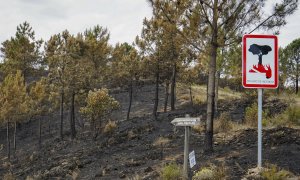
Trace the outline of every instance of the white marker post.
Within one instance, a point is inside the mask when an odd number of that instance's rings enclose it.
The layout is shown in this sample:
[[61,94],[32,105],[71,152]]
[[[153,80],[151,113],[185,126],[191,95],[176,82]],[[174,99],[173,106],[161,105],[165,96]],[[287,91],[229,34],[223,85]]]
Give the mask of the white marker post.
[[257,165],[259,168],[262,167],[262,104],[263,88],[277,89],[278,83],[278,40],[276,36],[272,35],[252,35],[248,34],[243,36],[242,74],[242,83],[245,88],[258,88],[258,146]]
[[188,168],[189,150],[189,142],[190,128],[195,125],[200,124],[200,118],[194,118],[190,117],[188,114],[184,117],[186,118],[175,118],[171,123],[176,126],[184,126],[185,128],[185,132],[184,149],[184,163],[183,167],[184,171],[184,176],[187,180],[188,178]]
[[260,87],[258,90],[258,163],[257,165],[259,168],[262,167],[262,99],[263,91]]

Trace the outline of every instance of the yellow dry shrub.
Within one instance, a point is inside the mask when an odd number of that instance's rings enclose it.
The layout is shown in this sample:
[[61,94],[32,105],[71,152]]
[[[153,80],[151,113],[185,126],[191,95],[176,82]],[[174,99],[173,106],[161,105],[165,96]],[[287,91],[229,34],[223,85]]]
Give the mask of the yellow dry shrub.
[[110,121],[105,125],[104,132],[106,134],[112,134],[115,130],[117,127],[117,125],[115,121],[108,120]]

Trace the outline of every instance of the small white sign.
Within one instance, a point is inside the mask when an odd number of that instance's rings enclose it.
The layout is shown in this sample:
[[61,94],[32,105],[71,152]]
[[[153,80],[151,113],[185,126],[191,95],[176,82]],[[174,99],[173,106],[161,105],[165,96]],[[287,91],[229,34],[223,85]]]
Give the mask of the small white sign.
[[175,118],[171,123],[176,126],[194,126],[198,124],[200,124],[200,118],[194,118],[188,117],[186,118]]
[[195,154],[194,149],[190,154],[189,152],[189,156],[190,168],[193,168],[196,164]]

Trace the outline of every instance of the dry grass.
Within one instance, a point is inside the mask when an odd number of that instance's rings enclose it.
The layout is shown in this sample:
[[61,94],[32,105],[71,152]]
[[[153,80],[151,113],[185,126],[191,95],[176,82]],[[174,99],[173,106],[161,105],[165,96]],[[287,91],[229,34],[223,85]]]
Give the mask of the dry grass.
[[261,173],[262,178],[268,180],[279,180],[283,179],[282,180],[290,178],[292,178],[294,175],[290,172],[279,168],[275,165],[267,165],[267,168],[263,169],[263,171]]
[[160,137],[156,139],[153,144],[155,146],[159,146],[168,144],[171,140],[167,138],[161,137]]
[[214,132],[219,133],[217,132],[221,132],[225,133],[229,131],[233,128],[232,122],[230,116],[231,115],[227,112],[225,112],[220,115],[220,116],[215,122],[214,128]]
[[[207,90],[205,85],[193,85],[192,88],[192,92],[193,100],[194,104],[201,104],[206,102],[207,96]],[[226,87],[224,88],[219,88],[218,95],[219,93],[218,99],[221,100],[230,100],[239,99],[242,97],[241,93],[237,92],[235,92]],[[177,83],[177,94],[176,94],[179,101],[183,102],[182,103],[191,101],[190,100],[189,87],[186,85],[182,83]]]
[[140,175],[136,174],[132,176],[127,178],[127,180],[142,180],[143,179]]
[[165,180],[177,180],[182,179],[182,170],[180,166],[174,163],[170,163],[172,164],[165,165],[162,170],[161,175],[162,179]]
[[129,132],[128,130],[127,136],[128,140],[134,139],[134,138],[138,136],[132,131],[134,130],[130,130]]
[[196,132],[200,134],[205,132],[205,125],[203,124],[199,124],[201,125],[192,126],[192,129]]
[[197,172],[196,173],[192,178],[194,180],[223,180],[227,178],[227,170],[224,164],[220,165],[222,166],[217,166],[212,164],[211,165],[207,167],[203,167]]
[[16,180],[16,177],[10,172],[5,174],[4,173],[3,180]]
[[117,125],[115,121],[108,120],[110,121],[105,125],[103,133],[104,132],[106,134],[112,134],[115,130],[117,127]]
[[10,169],[12,166],[13,165],[9,162],[7,161],[3,163],[2,166],[4,169]]

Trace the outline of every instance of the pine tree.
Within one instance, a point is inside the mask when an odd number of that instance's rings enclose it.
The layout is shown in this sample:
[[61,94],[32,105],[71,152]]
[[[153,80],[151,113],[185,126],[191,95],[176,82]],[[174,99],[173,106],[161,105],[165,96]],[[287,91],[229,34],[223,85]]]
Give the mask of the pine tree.
[[83,47],[84,56],[90,63],[91,68],[90,70],[91,76],[90,78],[88,87],[90,87],[90,89],[96,88],[100,88],[105,82],[105,80],[109,79],[108,74],[108,64],[110,57],[112,49],[111,44],[110,46],[108,42],[109,38],[109,33],[107,29],[98,25],[93,28],[89,29],[87,29],[84,33],[84,49]]
[[90,91],[86,99],[86,106],[80,108],[80,112],[89,120],[93,129],[93,140],[94,138],[95,140],[98,135],[99,129],[102,129],[103,123],[104,122],[108,119],[112,111],[118,108],[119,108],[119,103],[112,97],[108,94],[108,90],[106,89],[95,89],[94,91]]
[[141,73],[141,65],[140,58],[136,49],[132,46],[126,43],[122,43],[124,44],[117,44],[113,51],[111,61],[112,61],[111,70],[111,76],[112,78],[119,87],[126,88],[128,91],[129,98],[129,102],[126,119],[129,121],[132,102],[134,86],[136,85],[138,80]]
[[38,124],[39,143],[39,147],[41,147],[42,139],[42,118],[50,112],[52,108],[49,106],[51,106],[49,97],[50,93],[47,91],[49,90],[48,83],[46,78],[42,78],[40,81],[34,82],[36,83],[32,86],[31,87],[29,95],[30,95],[30,102],[29,100],[30,112],[31,116],[35,116],[38,117]]
[[2,53],[4,58],[4,62],[2,66],[2,69],[5,74],[15,73],[19,70],[24,78],[24,84],[28,77],[33,75],[37,68],[41,67],[42,63],[40,48],[43,41],[35,39],[35,33],[32,28],[28,22],[25,22],[17,26],[17,31],[15,37],[11,37],[10,39],[3,42],[1,49],[0,49]]
[[10,136],[9,138],[10,132],[10,123],[14,123],[14,149],[16,152],[16,126],[17,122],[19,122],[25,119],[28,111],[28,97],[26,91],[26,87],[24,83],[24,77],[20,74],[22,74],[21,71],[17,71],[16,75],[11,74],[7,75],[0,87],[0,121],[7,124],[7,150],[9,160],[10,158]]
[[295,91],[296,94],[298,94],[299,84],[300,78],[299,80],[300,74],[300,38],[299,38],[297,39],[296,39],[289,44],[287,46],[284,50],[280,51],[281,52],[283,53],[281,60],[280,58],[281,63],[280,63],[282,68],[287,71],[284,73],[292,80],[294,81]]
[[75,121],[75,96],[83,89],[85,89],[89,82],[91,76],[89,72],[89,68],[91,66],[87,58],[85,58],[83,54],[84,50],[84,42],[83,37],[80,33],[76,37],[72,35],[67,31],[65,31],[61,34],[58,34],[51,37],[46,46],[46,57],[49,68],[49,76],[50,80],[57,86],[57,91],[60,91],[61,101],[60,109],[61,122],[60,135],[63,139],[63,121],[64,109],[65,97],[69,98],[70,125],[71,135],[72,138],[75,138],[76,134]]

